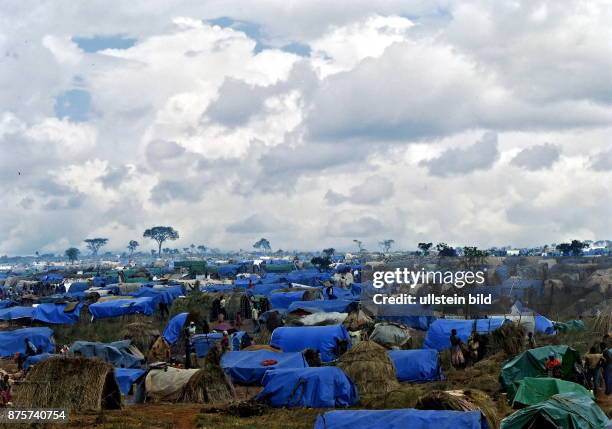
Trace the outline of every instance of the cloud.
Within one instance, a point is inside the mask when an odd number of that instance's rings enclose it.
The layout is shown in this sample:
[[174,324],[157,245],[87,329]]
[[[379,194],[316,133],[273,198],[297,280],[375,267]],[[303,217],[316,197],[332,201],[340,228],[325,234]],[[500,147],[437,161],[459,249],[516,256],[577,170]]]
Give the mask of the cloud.
[[[610,229],[610,217],[604,210],[612,161],[608,138],[612,130],[612,49],[610,45],[612,13],[604,2],[518,2],[500,5],[474,0],[459,2],[396,1],[302,2],[286,7],[275,0],[254,9],[246,2],[138,2],[109,8],[107,2],[92,0],[86,9],[67,1],[59,14],[53,1],[2,9],[0,100],[0,188],[4,204],[0,216],[0,254],[28,253],[37,250],[59,252],[89,236],[107,236],[110,249],[124,250],[128,238],[140,239],[144,229],[156,224],[171,224],[181,231],[180,248],[201,236],[207,245],[228,249],[250,246],[249,230],[260,230],[284,249],[352,248],[352,238],[363,238],[369,247],[384,238],[395,238],[398,248],[412,248],[420,241],[443,241],[455,244],[522,245],[559,241],[559,235],[598,239]],[[517,175],[517,167],[539,173]],[[553,142],[559,153],[539,142]]]
[[241,221],[230,224],[226,229],[227,232],[233,234],[243,234],[266,233],[281,230],[283,229],[284,222],[278,219],[273,216],[267,215],[254,214]]
[[480,170],[486,170],[492,167],[495,162],[499,157],[498,144],[498,139],[496,133],[485,133],[479,141],[465,148],[453,148],[447,150],[437,157],[424,161],[420,162],[420,165],[426,167],[431,175],[441,177],[445,177],[468,174]]
[[380,220],[372,216],[363,216],[355,219],[341,219],[330,221],[327,226],[327,234],[333,237],[355,238],[359,239],[373,236],[381,233],[386,229]]
[[545,144],[533,146],[522,150],[512,159],[511,164],[524,168],[524,169],[534,171],[549,168],[560,158],[561,151],[559,147],[553,144],[545,143]]
[[380,176],[369,176],[362,184],[353,187],[349,190],[348,195],[344,195],[331,190],[326,193],[325,198],[329,204],[335,205],[347,202],[363,205],[374,205],[379,204],[393,195],[394,189],[393,183],[387,178]]
[[607,151],[603,152],[590,156],[590,168],[596,171],[608,171],[612,170],[612,150]]

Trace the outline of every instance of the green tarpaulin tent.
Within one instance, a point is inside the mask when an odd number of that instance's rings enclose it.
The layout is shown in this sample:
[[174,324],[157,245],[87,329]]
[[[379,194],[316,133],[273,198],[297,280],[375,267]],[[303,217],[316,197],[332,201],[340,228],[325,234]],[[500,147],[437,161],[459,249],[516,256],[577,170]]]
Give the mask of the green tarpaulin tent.
[[501,429],[603,429],[609,422],[607,417],[592,398],[579,393],[566,393],[556,395],[545,401],[518,411],[501,421]]
[[577,332],[584,331],[586,328],[584,322],[581,320],[572,320],[565,322],[557,322],[553,325],[558,332],[566,333],[564,332]]
[[503,388],[507,391],[509,400],[513,400],[516,390],[515,383],[527,377],[546,377],[545,360],[552,352],[560,359],[562,364],[561,371],[563,378],[569,379],[574,371],[574,363],[580,360],[579,353],[574,349],[565,345],[557,345],[553,346],[546,346],[528,350],[516,356],[503,364],[500,376],[500,381]]
[[591,397],[593,396],[591,392],[581,385],[573,382],[561,380],[556,378],[541,378],[527,377],[515,383],[516,391],[512,405],[516,408],[533,405],[537,404],[544,401],[557,394],[574,392]]

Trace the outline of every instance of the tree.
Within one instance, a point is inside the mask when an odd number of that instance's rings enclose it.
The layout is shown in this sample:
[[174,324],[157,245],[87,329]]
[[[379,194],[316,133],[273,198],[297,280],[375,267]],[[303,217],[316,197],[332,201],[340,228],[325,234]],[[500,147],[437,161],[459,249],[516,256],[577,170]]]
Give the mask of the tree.
[[253,246],[256,249],[267,251],[269,251],[271,250],[271,246],[269,240],[266,239],[266,238],[262,238],[256,242]]
[[464,256],[467,260],[469,266],[472,267],[477,264],[483,264],[486,257],[489,256],[489,252],[485,251],[486,250],[481,250],[476,247],[463,247]]
[[134,240],[130,240],[128,245],[127,247],[129,250],[131,255],[134,253],[139,244],[138,242]]
[[363,244],[361,240],[354,239],[353,242],[357,245],[359,252],[363,252],[365,250],[363,246]]
[[71,263],[74,263],[78,259],[80,252],[79,248],[72,247],[70,248],[69,248],[65,251],[65,255]]
[[202,254],[206,252],[209,249],[206,246],[202,245],[198,245],[197,248]]
[[457,255],[455,249],[449,246],[445,243],[438,243],[436,247],[439,256],[452,257],[456,257]]
[[421,242],[422,243],[418,243],[418,247],[422,252],[425,256],[429,255],[429,251],[433,244],[430,241],[429,243]]
[[383,249],[384,254],[389,252],[391,247],[395,242],[393,239],[387,239],[380,242],[379,243],[379,244]]
[[327,257],[316,256],[311,259],[311,263],[319,269],[319,271],[329,268],[331,264],[331,260],[330,258],[326,256]]
[[577,256],[581,255],[583,249],[588,247],[587,243],[576,240],[572,240],[572,243],[561,243],[556,246],[556,249],[562,252],[563,256],[571,256],[569,255]]
[[97,238],[85,239],[84,241],[87,245],[87,247],[91,252],[93,256],[97,255],[100,248],[107,244],[108,240],[107,238],[101,238]]
[[179,233],[173,227],[169,226],[156,226],[146,230],[143,234],[143,237],[152,239],[157,242],[158,246],[158,255],[161,256],[162,246],[163,243],[168,240],[177,240],[179,237]]
[[333,248],[325,248],[327,249],[323,249],[323,251],[322,251],[325,256],[331,259],[331,258],[335,253],[335,249]]

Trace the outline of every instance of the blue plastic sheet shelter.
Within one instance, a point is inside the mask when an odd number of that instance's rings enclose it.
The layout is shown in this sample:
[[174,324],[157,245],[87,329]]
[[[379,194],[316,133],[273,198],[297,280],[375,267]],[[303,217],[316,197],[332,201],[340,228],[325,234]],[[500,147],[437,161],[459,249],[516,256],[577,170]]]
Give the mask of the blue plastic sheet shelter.
[[80,303],[70,312],[65,312],[67,304],[62,304],[46,303],[37,305],[35,308],[33,319],[42,322],[53,324],[73,324],[78,322],[81,308],[84,304]]
[[142,298],[122,299],[113,300],[101,303],[96,303],[89,306],[89,312],[97,319],[113,317],[117,317],[130,314],[144,314],[149,316],[153,314],[155,307],[152,297],[143,297]]
[[290,272],[285,275],[286,280],[291,283],[297,283],[305,285],[316,286],[321,282],[331,279],[331,273],[327,272],[320,272],[316,269],[310,269],[304,270],[294,271]]
[[507,321],[503,319],[481,319],[469,320],[447,319],[438,319],[432,323],[427,332],[424,343],[424,347],[434,349],[441,351],[450,348],[450,337],[452,329],[456,329],[457,334],[462,341],[466,343],[473,330],[475,330],[480,334],[486,334],[490,333],[501,326]]
[[0,309],[2,309],[10,307],[16,304],[15,303],[15,302],[9,299],[4,299],[6,300],[0,300]]
[[184,313],[180,313],[171,318],[167,324],[162,334],[167,343],[173,346],[179,339],[188,317],[188,313]]
[[291,312],[300,310],[311,313],[328,312],[336,312],[343,313],[348,312],[349,308],[354,302],[352,301],[341,299],[334,300],[323,300],[301,301],[297,301],[290,304],[288,308],[288,312]]
[[35,307],[17,306],[5,308],[0,310],[0,320],[7,321],[17,320],[24,319],[31,319],[34,317]]
[[115,368],[114,373],[120,390],[123,395],[128,395],[133,384],[137,383],[141,377],[145,374],[145,370],[140,369],[124,368]]
[[129,368],[140,368],[144,362],[142,357],[133,354],[130,340],[123,340],[110,343],[105,343],[82,341],[77,341],[69,348],[72,353],[86,357],[97,357],[111,364],[116,367]]
[[247,289],[247,293],[251,295],[262,295],[267,297],[271,295],[273,291],[283,289],[288,287],[288,285],[283,283],[263,283],[255,285],[252,289]]
[[274,347],[278,348],[285,352],[300,352],[308,348],[319,350],[322,362],[330,362],[337,358],[337,347],[339,341],[347,341],[350,348],[351,341],[347,329],[342,325],[331,325],[327,326],[295,327],[280,327],[275,329],[272,334],[270,344]]
[[41,362],[57,355],[49,353],[41,353],[41,354],[30,356],[27,357],[23,364],[23,368],[27,370],[28,369],[33,365],[37,363]]
[[342,370],[336,367],[318,367],[314,368],[268,370],[264,375],[262,382],[264,388],[256,398],[274,407],[296,407],[319,408],[348,407],[358,403],[358,394],[355,386]]
[[137,298],[144,297],[148,297],[153,298],[155,305],[159,305],[160,302],[170,305],[174,300],[183,294],[183,289],[179,286],[175,286],[171,287],[156,288],[152,287],[143,287],[134,292],[129,294]]
[[[308,367],[306,362],[302,353],[295,352],[291,353],[274,352],[267,350],[260,350],[256,351],[232,351],[224,353],[221,360],[221,366],[234,383],[245,385],[260,385],[263,377],[266,371],[276,369],[299,368],[304,368]],[[276,363],[269,365],[264,365],[264,361],[276,361]]]
[[271,293],[268,298],[270,302],[270,307],[273,309],[284,310],[288,309],[291,303],[298,301],[302,301],[304,297],[305,291],[294,291],[290,292],[281,292]]
[[192,336],[192,343],[198,358],[202,358],[207,355],[211,347],[213,347],[216,343],[220,342],[223,337],[223,333],[213,333],[206,334],[200,334]]
[[480,411],[470,411],[466,412],[458,411],[434,410],[399,409],[391,410],[363,410],[329,411],[318,416],[315,422],[314,429],[427,429],[435,428],[440,429],[489,429],[486,421]]
[[7,357],[12,356],[18,352],[25,355],[25,339],[28,338],[38,349],[42,353],[53,353],[55,349],[55,343],[53,337],[53,332],[50,328],[44,327],[36,327],[32,328],[25,328],[12,331],[0,331],[0,357]]
[[83,292],[91,287],[90,286],[87,282],[75,282],[71,284],[70,285],[67,292],[72,294],[73,293]]
[[392,350],[388,352],[389,356],[393,362],[396,370],[396,375],[399,382],[424,382],[442,380],[442,374],[439,357],[437,350],[431,349],[414,349],[412,350]]
[[535,322],[535,329],[536,333],[544,333],[550,335],[554,334],[555,330],[554,323],[550,320],[544,316],[540,315],[536,315],[534,318]]

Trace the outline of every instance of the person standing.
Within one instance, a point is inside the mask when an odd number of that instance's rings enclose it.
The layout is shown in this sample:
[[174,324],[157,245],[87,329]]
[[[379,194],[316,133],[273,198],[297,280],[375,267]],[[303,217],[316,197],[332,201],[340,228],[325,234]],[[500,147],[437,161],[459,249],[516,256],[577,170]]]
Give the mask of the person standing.
[[537,348],[537,346],[535,338],[532,332],[528,332],[527,339],[527,349],[532,349]]
[[451,363],[455,368],[459,368],[464,366],[465,362],[465,358],[462,351],[461,346],[462,342],[460,338],[458,337],[456,329],[451,329],[450,341],[451,347],[450,351],[451,355]]
[[586,371],[587,381],[589,388],[595,392],[597,386],[598,374],[599,370],[602,366],[603,362],[603,357],[602,353],[597,353],[597,350],[595,346],[590,348],[589,353],[585,354],[584,358]]

